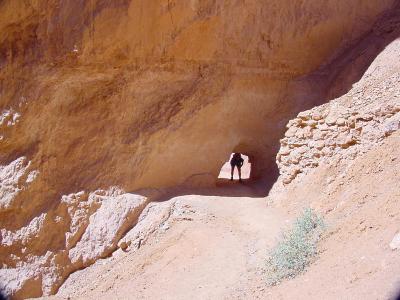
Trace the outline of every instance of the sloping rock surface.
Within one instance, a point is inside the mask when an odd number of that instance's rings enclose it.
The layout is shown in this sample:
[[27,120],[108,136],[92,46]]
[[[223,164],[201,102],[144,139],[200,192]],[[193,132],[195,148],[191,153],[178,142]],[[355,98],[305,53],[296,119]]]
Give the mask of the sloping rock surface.
[[397,40],[388,46],[383,53],[379,55],[358,83],[344,96],[328,103],[300,113],[297,117],[289,122],[285,136],[281,141],[281,147],[277,155],[277,163],[280,170],[282,183],[288,184],[300,174],[305,174],[322,163],[329,163],[333,157],[346,160],[351,160],[366,152],[377,144],[382,143],[385,138],[400,129],[400,41]]
[[[3,267],[0,271],[0,281],[6,294],[12,295],[16,298],[37,297],[43,293],[48,294],[54,293],[70,273],[90,265],[98,259],[107,256],[117,249],[117,244],[120,239],[135,223],[139,215],[147,203],[147,198],[138,195],[122,193],[119,189],[111,189],[107,191],[99,190],[89,194],[82,192],[63,196],[58,206],[54,212],[42,214],[34,219],[26,226],[14,231],[1,229],[1,245],[2,253],[9,251],[14,254],[4,257]],[[43,240],[48,240],[49,247],[47,251],[42,252]],[[58,249],[54,247],[57,241],[61,244]]]

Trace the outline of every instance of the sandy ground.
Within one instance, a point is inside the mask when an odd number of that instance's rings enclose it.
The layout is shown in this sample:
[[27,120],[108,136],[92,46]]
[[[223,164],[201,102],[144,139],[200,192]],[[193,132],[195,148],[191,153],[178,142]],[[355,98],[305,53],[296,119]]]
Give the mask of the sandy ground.
[[393,250],[388,246],[396,234],[400,232],[400,132],[386,139],[382,145],[378,145],[365,154],[352,161],[339,162],[334,160],[330,166],[321,166],[302,180],[292,186],[274,200],[275,204],[289,213],[294,213],[305,205],[309,205],[323,215],[328,227],[325,236],[320,245],[320,255],[304,274],[271,289],[266,293],[274,299],[397,299],[396,294],[400,295],[400,249]]
[[[174,222],[166,232],[157,234],[134,254],[128,253],[100,261],[91,267],[73,274],[59,291],[59,296],[86,299],[230,299],[252,298],[253,291],[265,288],[257,282],[263,278],[259,267],[264,265],[267,249],[274,245],[286,221],[285,216],[280,210],[268,207],[266,198],[201,196],[197,195],[177,197],[189,208],[189,212]],[[249,187],[242,185],[237,187],[243,191],[247,189],[251,192]]]

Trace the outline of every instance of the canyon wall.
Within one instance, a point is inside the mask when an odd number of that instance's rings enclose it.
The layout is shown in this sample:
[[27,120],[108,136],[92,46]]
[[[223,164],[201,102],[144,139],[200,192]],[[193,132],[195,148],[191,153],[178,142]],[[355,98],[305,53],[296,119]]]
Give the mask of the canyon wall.
[[[396,1],[392,0],[271,1],[188,1],[158,0],[154,1],[122,0],[59,1],[51,0],[24,1],[2,0],[0,4],[0,221],[1,235],[0,254],[5,290],[19,297],[34,296],[55,291],[69,273],[92,262],[97,258],[109,254],[148,200],[123,191],[141,193],[139,189],[177,186],[213,186],[222,166],[232,151],[243,152],[251,158],[253,178],[275,172],[275,158],[287,121],[300,111],[325,101],[334,94],[346,90],[363,68],[346,69],[346,77],[340,71],[356,57],[354,64],[365,65],[386,41],[381,39],[372,52],[358,47],[365,38],[393,33],[388,26],[378,27],[380,20],[387,20]],[[96,238],[95,223],[103,218],[114,220],[112,225],[104,224],[113,237],[102,237],[106,246],[92,256],[76,258],[73,248],[87,249]],[[120,202],[125,206],[108,217],[102,210],[115,211],[111,208]],[[122,191],[116,192],[113,186],[118,186]]]

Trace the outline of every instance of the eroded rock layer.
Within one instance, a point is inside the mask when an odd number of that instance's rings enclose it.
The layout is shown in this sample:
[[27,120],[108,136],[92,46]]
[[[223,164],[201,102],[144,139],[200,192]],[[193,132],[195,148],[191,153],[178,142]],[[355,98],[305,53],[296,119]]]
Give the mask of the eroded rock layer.
[[[118,241],[135,223],[139,214],[148,200],[141,196],[123,192],[149,188],[162,188],[177,185],[193,186],[214,184],[222,165],[233,150],[247,154],[252,162],[252,176],[256,177],[271,171],[281,136],[288,120],[300,111],[327,100],[330,95],[347,88],[363,67],[395,35],[390,20],[395,0],[294,1],[195,1],[135,1],[125,0],[57,1],[53,0],[25,1],[4,0],[0,2],[0,215],[1,241],[0,246],[1,278],[7,292],[18,298],[53,293],[70,272],[87,265],[116,248]],[[343,77],[339,71],[355,57],[355,67]],[[359,42],[374,38],[374,47],[370,52]],[[115,193],[111,186],[121,187],[121,191]]]
[[388,46],[371,65],[360,81],[356,83],[350,91],[345,95],[328,103],[300,113],[295,119],[289,121],[285,135],[281,142],[281,147],[277,155],[277,162],[281,175],[280,179],[284,184],[288,184],[300,174],[305,174],[322,163],[328,163],[335,157],[345,160],[351,160],[356,158],[378,144],[391,134],[400,129],[400,42],[397,40]]

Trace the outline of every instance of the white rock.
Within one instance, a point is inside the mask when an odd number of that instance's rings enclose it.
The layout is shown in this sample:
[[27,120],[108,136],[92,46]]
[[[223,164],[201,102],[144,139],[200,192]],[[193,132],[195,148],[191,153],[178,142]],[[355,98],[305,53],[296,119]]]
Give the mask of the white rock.
[[138,222],[135,227],[134,227],[121,239],[120,244],[125,243],[128,245],[128,248],[132,248],[132,245],[137,247],[141,243],[146,241],[150,234],[154,232],[162,226],[162,224],[168,224],[167,220],[169,219],[174,210],[176,199],[173,199],[168,201],[157,203],[152,203],[148,204],[139,217]]
[[16,196],[23,188],[20,183],[20,179],[27,171],[30,165],[30,161],[27,161],[26,157],[19,157],[19,158],[11,162],[7,165],[0,165],[0,210],[4,208],[9,208],[13,203],[13,201]]
[[147,203],[147,199],[143,196],[131,194],[123,194],[115,197],[111,196],[100,196],[92,194],[89,198],[94,197],[99,197],[101,205],[99,209],[89,217],[89,224],[76,246],[69,251],[69,257],[72,263],[80,262],[84,265],[88,265],[100,257],[106,255],[116,247],[119,240],[125,232],[127,230],[132,227]]
[[298,129],[296,128],[298,127],[291,127],[286,131],[285,136],[288,137],[293,137],[296,133]]
[[336,120],[336,124],[339,126],[344,126],[346,122],[347,121],[343,118],[339,118]]
[[385,121],[384,126],[385,135],[387,136],[400,129],[400,115],[398,114],[390,118]]
[[393,238],[389,245],[392,250],[396,250],[400,249],[400,232],[396,234]]
[[332,116],[328,116],[325,120],[325,123],[329,125],[333,125],[336,124],[336,119],[337,121],[336,117]]
[[313,112],[312,115],[312,119],[316,121],[318,121],[322,119],[323,118],[322,114],[321,114],[318,112]]
[[302,111],[304,112],[300,112],[297,117],[302,119],[305,120],[310,119],[311,116],[309,111]]

